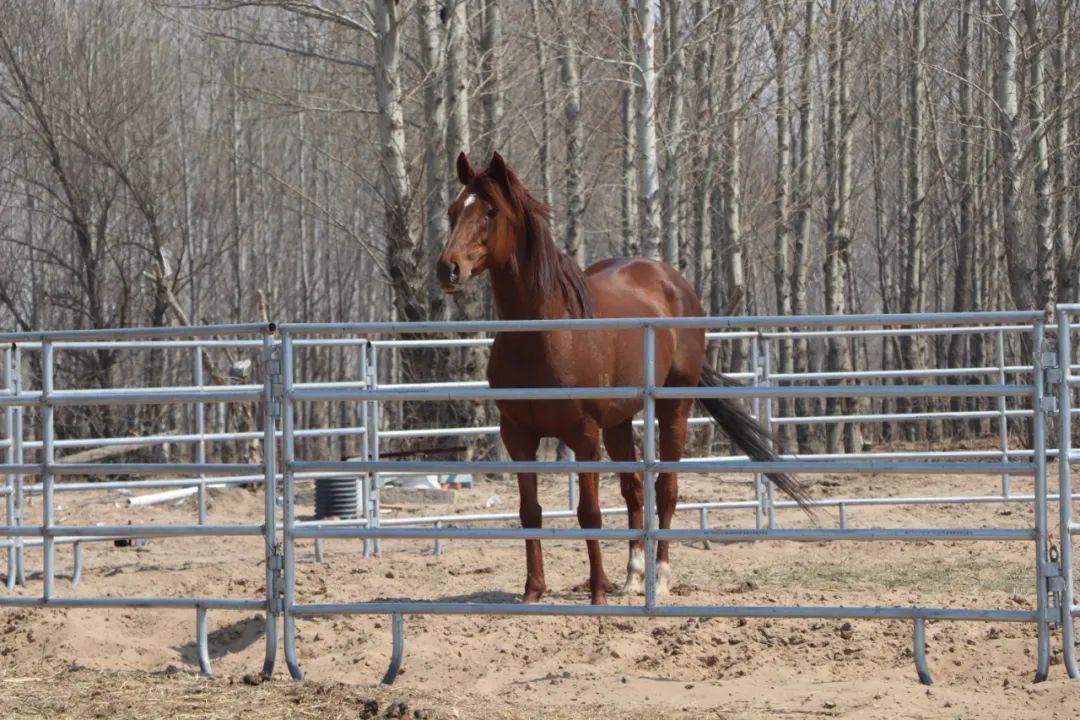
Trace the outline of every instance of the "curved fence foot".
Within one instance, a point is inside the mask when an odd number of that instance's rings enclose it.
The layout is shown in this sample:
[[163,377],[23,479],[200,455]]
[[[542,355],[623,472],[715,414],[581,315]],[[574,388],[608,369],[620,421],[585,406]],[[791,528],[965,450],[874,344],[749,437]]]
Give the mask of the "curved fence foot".
[[266,616],[265,629],[264,633],[266,642],[264,661],[262,671],[263,677],[268,678],[272,676],[273,670],[276,662],[277,646],[277,616],[268,610]]
[[925,685],[931,685],[933,681],[928,669],[926,654],[925,627],[925,618],[916,618],[914,622],[913,636],[914,648],[914,657],[918,676],[921,683]]
[[1038,683],[1046,681],[1049,675],[1049,670],[1051,658],[1050,643],[1050,630],[1049,623],[1045,623],[1040,621],[1039,624],[1037,656],[1037,666],[1034,678],[1034,682]]
[[196,634],[198,654],[201,675],[211,677],[213,673],[209,656],[208,643],[208,618],[206,608],[198,607],[196,610]]
[[1080,670],[1077,665],[1075,631],[1074,621],[1072,617],[1072,592],[1065,594],[1069,601],[1063,605],[1064,621],[1062,627],[1062,647],[1063,661],[1068,676],[1072,679],[1080,679]]
[[284,651],[286,663],[291,677],[295,680],[300,681],[304,679],[303,673],[298,663],[296,652],[296,637],[295,618],[287,613],[284,616]]
[[382,680],[382,684],[390,685],[394,682],[401,669],[404,652],[404,626],[403,615],[400,613],[392,613],[392,626],[393,644],[390,665]]
[[72,586],[76,586],[80,583],[83,567],[82,543],[75,542],[73,549],[73,570],[71,580]]
[[16,579],[17,584],[22,587],[28,587],[28,583],[25,570],[25,548],[20,544],[17,549],[17,556]]

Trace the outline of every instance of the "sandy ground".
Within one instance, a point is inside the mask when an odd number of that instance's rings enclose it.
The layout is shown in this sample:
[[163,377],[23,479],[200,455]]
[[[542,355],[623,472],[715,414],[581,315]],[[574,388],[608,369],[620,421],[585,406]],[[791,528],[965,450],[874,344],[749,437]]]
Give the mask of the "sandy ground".
[[[392,689],[378,684],[387,666],[391,643],[389,617],[324,616],[300,622],[299,655],[307,682],[290,682],[281,655],[273,679],[253,685],[243,679],[261,669],[264,641],[260,613],[210,612],[213,678],[200,678],[193,642],[194,611],[25,609],[0,610],[0,717],[181,717],[646,718],[840,717],[845,718],[1072,718],[1080,714],[1080,684],[1066,679],[1058,651],[1047,683],[1034,684],[1034,625],[935,622],[928,625],[928,658],[935,685],[928,689],[915,679],[909,621],[677,620],[407,616],[405,669]],[[1031,608],[1035,602],[1031,543],[767,543],[718,546],[677,545],[673,549],[673,604],[924,605],[948,607]],[[298,600],[312,602],[404,598],[513,603],[524,583],[524,555],[521,543],[450,541],[439,558],[427,542],[385,542],[383,558],[361,558],[358,542],[334,541],[325,545],[325,562],[316,563],[311,542],[298,546]],[[261,540],[178,538],[126,548],[103,542],[86,547],[84,581],[74,589],[66,577],[58,579],[56,592],[68,595],[197,595],[259,598],[264,589]],[[851,527],[1026,527],[1032,522],[1030,505],[855,507],[848,512]],[[812,477],[816,496],[984,494],[999,490],[995,477]],[[193,501],[170,506],[129,507],[118,493],[59,494],[58,523],[194,522]],[[580,542],[545,543],[549,601],[586,604],[587,557]],[[513,483],[486,479],[447,506],[406,507],[391,513],[473,512],[498,495],[502,511],[517,510]],[[261,494],[239,489],[212,492],[212,522],[260,522]],[[749,487],[735,478],[683,478],[683,501],[746,498]],[[625,544],[605,544],[607,574],[620,582],[626,560]],[[567,507],[565,479],[543,480],[547,509]],[[713,526],[750,526],[752,513],[713,513]],[[31,585],[16,594],[40,593],[40,553],[30,552]],[[605,507],[620,504],[617,480],[604,479]],[[778,520],[786,528],[809,523],[798,511],[781,511]],[[60,572],[70,569],[71,549],[57,551]],[[676,526],[696,524],[696,512],[679,515]],[[1014,492],[1030,491],[1030,481],[1013,479]],[[301,495],[301,511],[311,511],[310,493]],[[835,513],[825,513],[818,524],[836,523]],[[640,602],[640,598],[611,597],[613,602]]]

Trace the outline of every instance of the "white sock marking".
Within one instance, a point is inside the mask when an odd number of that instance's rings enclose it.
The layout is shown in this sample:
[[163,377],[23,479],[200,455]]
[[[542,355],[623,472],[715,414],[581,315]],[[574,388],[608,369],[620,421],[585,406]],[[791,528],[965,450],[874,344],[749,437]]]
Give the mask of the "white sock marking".
[[658,596],[668,595],[670,589],[671,573],[669,563],[665,562],[661,562],[657,564],[657,581],[656,592]]
[[637,547],[633,547],[630,551],[629,559],[627,567],[627,577],[621,593],[625,595],[636,595],[642,593],[644,589],[644,575],[645,567],[644,554],[643,550]]

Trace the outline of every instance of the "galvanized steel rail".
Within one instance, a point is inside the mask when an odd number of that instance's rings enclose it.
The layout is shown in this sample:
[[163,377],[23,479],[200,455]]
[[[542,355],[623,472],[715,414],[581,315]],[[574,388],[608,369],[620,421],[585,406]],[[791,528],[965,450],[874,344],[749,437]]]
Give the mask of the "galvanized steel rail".
[[[1080,380],[1071,374],[1070,319],[1080,313],[1080,306],[1060,306],[1056,350],[1047,341],[1042,312],[723,318],[633,318],[522,322],[274,324],[0,334],[4,349],[0,397],[3,419],[5,525],[0,530],[8,557],[8,587],[25,583],[24,545],[40,542],[44,554],[41,596],[0,596],[0,606],[194,608],[198,655],[203,672],[209,673],[208,609],[264,608],[266,615],[265,674],[274,669],[280,617],[286,663],[293,677],[302,677],[297,655],[296,619],[316,615],[355,613],[391,615],[395,651],[385,681],[391,683],[403,659],[404,614],[531,614],[673,617],[830,617],[911,619],[919,679],[929,682],[923,643],[926,620],[990,620],[1037,624],[1036,678],[1048,673],[1052,627],[1061,626],[1066,670],[1076,678],[1073,619],[1076,615],[1072,571],[1071,463],[1080,459],[1071,452],[1071,390]],[[1033,611],[949,608],[664,606],[656,597],[655,542],[660,539],[689,542],[989,540],[1034,543],[1037,609]],[[403,602],[298,603],[296,599],[296,541],[354,537],[376,552],[384,538],[508,540],[530,538],[646,540],[646,590],[644,604],[598,607],[581,605]],[[379,430],[380,402],[442,399],[642,397],[645,447],[639,462],[391,462],[379,459],[379,438],[495,431],[495,429]],[[770,463],[712,459],[660,462],[656,454],[655,400],[661,398],[707,396],[755,399],[767,424],[991,417],[998,420],[1002,451],[950,453],[874,453],[870,461],[822,455]],[[508,515],[379,520],[379,472],[615,472],[621,469],[645,473],[646,519],[643,530],[603,530],[442,527],[447,522],[495,520]],[[437,383],[396,387],[378,384],[378,349],[486,344],[486,339],[385,340],[396,334],[517,332],[555,330],[621,329],[642,331],[645,374],[640,387],[492,389],[481,383]],[[81,568],[80,543],[113,537],[263,536],[266,565],[265,598],[62,597],[55,592],[55,545],[70,542],[76,547],[76,580]],[[998,357],[996,366],[935,371],[862,371],[858,379],[882,381],[997,374],[992,384],[842,386],[836,374],[768,375],[768,339],[806,335],[885,335],[916,332],[996,334]],[[774,501],[764,474],[772,471],[868,473],[932,472],[1002,474],[1002,496],[828,499],[819,503],[842,509],[839,529],[777,529],[773,511],[794,504]],[[182,403],[195,407],[195,433],[142,439],[147,446],[159,442],[196,443],[195,463],[66,464],[55,461],[56,448],[117,444],[123,439],[57,440],[53,412],[60,405],[105,405]],[[192,475],[161,480],[69,483],[73,489],[194,484],[200,489],[197,525],[64,526],[54,523],[55,493],[66,486],[63,477],[116,475]],[[124,348],[193,348],[193,386],[96,391],[57,389],[53,385],[54,352],[98,348],[105,342]],[[712,338],[750,339],[765,368],[749,375],[755,385],[744,388],[656,388],[651,382],[657,328],[706,328]],[[1015,529],[847,528],[845,507],[869,504],[996,501],[1033,502],[1035,527]],[[755,477],[756,500],[721,503],[689,503],[679,507],[701,512],[701,529],[657,530],[653,479],[661,471],[746,473]],[[997,410],[809,418],[772,418],[769,399],[785,397],[897,397],[916,394],[925,397],[995,398]],[[296,481],[336,473],[364,476],[361,518],[348,522],[298,522],[295,503]],[[205,522],[205,487],[209,477],[226,482],[262,480],[265,499],[262,524],[214,525]],[[216,346],[259,347],[265,372],[261,383],[223,388],[205,386],[201,376],[201,349]],[[360,381],[295,383],[295,348],[326,344],[354,346],[360,351]],[[209,402],[256,402],[264,409],[261,433],[206,433],[201,408]],[[357,402],[359,428],[296,428],[296,405],[311,401]],[[358,436],[362,453],[358,461],[305,460],[297,456],[296,438],[332,434]],[[262,439],[262,465],[207,463],[207,441]],[[708,509],[753,508],[758,515],[755,529],[707,529]],[[1002,339],[1005,331],[1031,333],[1032,364],[1005,366]],[[1008,417],[1031,416],[1035,442],[1030,452],[1008,450],[1005,430]],[[25,349],[41,353],[41,390],[24,388],[19,355]],[[24,494],[33,489],[43,495],[42,525],[26,525],[22,513]],[[23,410],[38,407],[39,441],[24,439]],[[1057,495],[1048,492],[1047,456],[1062,453]],[[1033,494],[1010,495],[1008,476],[1033,475]],[[1050,543],[1049,502],[1059,502],[1059,547]],[[1047,417],[1059,414],[1056,448],[1047,439]],[[1031,408],[1006,408],[1005,398],[1031,398]],[[813,386],[775,385],[777,381],[819,382]],[[24,461],[25,450],[37,451],[36,464]],[[41,478],[27,487],[26,476]]]

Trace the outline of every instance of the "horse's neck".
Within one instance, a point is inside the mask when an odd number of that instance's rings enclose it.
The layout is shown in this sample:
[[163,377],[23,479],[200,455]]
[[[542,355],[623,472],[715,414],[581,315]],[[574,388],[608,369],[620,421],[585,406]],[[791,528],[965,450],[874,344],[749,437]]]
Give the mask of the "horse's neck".
[[551,306],[556,304],[553,297],[543,297],[536,293],[525,280],[508,270],[492,273],[492,284],[496,316],[500,320],[554,319],[566,316],[565,304],[560,308]]
[[491,271],[493,293],[497,318],[501,320],[562,319],[568,317],[568,310],[561,292],[547,293],[538,292],[533,288],[533,284],[509,267]]

